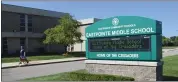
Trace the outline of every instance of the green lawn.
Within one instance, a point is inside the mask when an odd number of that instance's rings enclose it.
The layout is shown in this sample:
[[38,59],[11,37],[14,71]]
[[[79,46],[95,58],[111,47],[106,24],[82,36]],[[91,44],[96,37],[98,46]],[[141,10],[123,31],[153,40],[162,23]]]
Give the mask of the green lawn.
[[[38,56],[27,56],[27,59],[30,61],[43,60],[56,59],[60,59],[65,58],[76,57],[72,55],[65,56],[57,54],[50,54],[52,55],[48,55],[42,56],[44,55]],[[17,62],[19,62],[19,57],[9,57],[7,58],[1,58],[3,64],[4,63]]]
[[161,48],[165,49],[171,49],[178,48],[178,46],[165,46]]
[[[90,80],[101,81],[109,81],[107,80],[114,81],[126,81],[133,80],[133,79],[129,77],[115,76],[105,76],[99,75],[100,77],[97,76],[97,75],[94,77],[89,77],[91,76],[95,76],[90,74],[88,76],[88,74],[86,70],[78,70],[80,71],[75,71],[75,73],[80,73],[78,74],[77,75],[72,73],[72,72],[61,73],[53,75],[38,77],[26,79],[24,80],[29,80],[44,81],[75,81],[73,80],[78,81],[84,81],[88,80],[87,78],[90,78]],[[176,56],[170,56],[163,58],[164,62],[163,71],[164,80],[167,81],[178,81],[178,55],[174,55]],[[108,77],[112,78],[114,79],[109,79]],[[82,78],[86,78],[87,79],[80,79]],[[119,79],[114,78],[116,77]]]
[[178,81],[178,55],[174,55],[176,56],[169,56],[164,58],[164,66],[163,70],[164,80],[169,81]]
[[98,74],[90,74],[85,70],[77,70],[79,71],[70,72],[60,73],[58,74],[45,76],[32,78],[26,79],[23,81],[31,81],[29,80],[34,81],[134,81],[134,78],[128,77],[118,76],[114,75]]

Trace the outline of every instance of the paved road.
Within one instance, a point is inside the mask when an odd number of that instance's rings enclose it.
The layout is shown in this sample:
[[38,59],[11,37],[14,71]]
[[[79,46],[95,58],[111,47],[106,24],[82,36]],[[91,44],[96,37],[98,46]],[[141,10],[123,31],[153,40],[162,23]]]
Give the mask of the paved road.
[[58,73],[71,71],[75,70],[84,69],[85,67],[84,61],[76,61],[74,62],[70,62],[60,63],[50,64],[44,65],[40,65],[25,67],[10,68],[6,69],[2,69],[2,81],[11,81],[18,80],[26,78],[35,77],[46,75],[54,74]]
[[[36,77],[46,75],[54,74],[63,72],[67,72],[75,70],[84,69],[85,67],[84,61],[76,61],[74,62],[58,63],[53,64],[41,65],[26,67],[20,67],[14,68],[2,69],[2,81],[11,81],[18,80],[26,78]],[[164,53],[163,52],[163,57],[168,56],[169,56],[173,55],[178,54],[178,47],[176,50],[168,51]]]
[[[167,51],[163,53],[163,57],[175,55],[178,55],[178,48],[174,49]],[[166,49],[165,48],[165,50],[166,50]]]

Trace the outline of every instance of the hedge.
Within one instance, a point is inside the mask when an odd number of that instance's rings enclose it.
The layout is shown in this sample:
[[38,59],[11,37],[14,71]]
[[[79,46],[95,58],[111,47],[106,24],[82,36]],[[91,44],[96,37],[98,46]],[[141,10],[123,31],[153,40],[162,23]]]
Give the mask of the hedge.
[[68,73],[66,76],[65,74],[62,80],[65,81],[134,81],[134,78],[121,76],[112,75],[100,74],[95,74],[83,73],[75,72],[72,72]]

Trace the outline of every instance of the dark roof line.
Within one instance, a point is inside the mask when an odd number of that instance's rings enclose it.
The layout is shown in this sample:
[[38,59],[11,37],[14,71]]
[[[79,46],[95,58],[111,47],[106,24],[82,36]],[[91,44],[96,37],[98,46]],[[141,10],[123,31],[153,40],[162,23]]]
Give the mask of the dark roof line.
[[30,14],[44,16],[55,17],[59,18],[64,15],[68,13],[54,11],[41,9],[35,8],[26,7],[13,5],[7,4],[2,4],[2,11],[12,12],[19,13]]

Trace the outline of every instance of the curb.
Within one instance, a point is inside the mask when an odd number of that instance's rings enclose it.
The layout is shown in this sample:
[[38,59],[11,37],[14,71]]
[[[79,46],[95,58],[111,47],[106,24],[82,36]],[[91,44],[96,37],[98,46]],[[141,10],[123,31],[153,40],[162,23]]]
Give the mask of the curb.
[[[82,58],[84,59],[79,59],[71,60],[57,61],[52,62],[38,63],[25,65],[19,66],[22,67],[30,66],[41,65],[50,64],[61,63],[68,62],[79,61],[86,60],[86,58]],[[11,68],[20,67],[17,65],[15,66],[11,66],[5,67],[1,67],[1,69],[6,69]]]

